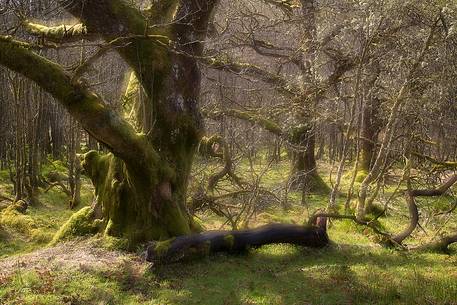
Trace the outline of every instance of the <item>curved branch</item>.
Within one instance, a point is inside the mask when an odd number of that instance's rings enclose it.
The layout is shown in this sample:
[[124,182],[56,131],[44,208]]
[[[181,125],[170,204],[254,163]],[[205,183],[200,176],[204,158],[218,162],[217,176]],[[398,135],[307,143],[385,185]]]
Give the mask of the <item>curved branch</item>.
[[274,85],[276,90],[281,93],[287,97],[291,98],[295,98],[299,96],[302,92],[301,88],[293,84],[278,74],[272,73],[254,65],[246,63],[239,63],[224,59],[216,57],[202,57],[202,62],[214,69],[226,71],[241,75],[244,75],[258,79],[268,84]]
[[131,125],[121,118],[117,113],[104,103],[100,97],[86,88],[80,83],[72,82],[69,74],[65,72],[61,66],[31,51],[28,44],[15,40],[8,36],[0,36],[0,64],[31,79],[48,92],[62,104],[72,116],[76,118],[82,125],[84,129],[97,139],[107,145],[114,153],[129,164],[145,163],[138,166],[152,166],[148,163],[158,159],[157,154],[147,142],[144,137],[136,133]]
[[[221,170],[214,174],[210,176],[208,180],[208,184],[207,188],[209,192],[213,192],[216,186],[222,178],[227,175],[232,178],[235,183],[239,186],[243,185],[242,184],[241,180],[233,171],[233,165],[232,156],[228,145],[222,137],[217,135],[207,138],[206,146],[211,145],[211,149],[214,144],[220,145],[222,149],[222,158],[224,162],[224,166]],[[214,156],[218,153],[213,153]]]
[[417,197],[421,196],[424,197],[434,197],[443,195],[446,191],[450,189],[457,181],[457,174],[456,174],[452,176],[445,182],[442,185],[435,189],[417,190],[412,190],[411,193],[412,196]]
[[446,191],[450,189],[457,181],[457,173],[456,175],[451,176],[448,180],[436,189],[428,189],[424,190],[416,189],[410,189],[409,182],[408,183],[408,189],[405,193],[410,215],[410,223],[406,229],[391,238],[391,239],[400,244],[408,237],[410,236],[417,226],[419,221],[419,216],[417,206],[415,202],[415,197],[435,197],[443,195]]
[[392,237],[392,238],[396,243],[400,244],[408,237],[413,233],[419,222],[419,215],[417,206],[413,195],[412,190],[409,190],[405,192],[406,200],[407,203],[410,216],[410,222],[407,228]]
[[454,235],[445,236],[437,240],[421,246],[416,249],[418,250],[427,251],[431,251],[444,252],[448,251],[448,247],[452,244],[457,242],[457,234],[452,234]]
[[359,220],[356,216],[352,215],[344,215],[336,213],[318,213],[313,215],[309,218],[308,223],[309,225],[317,223],[320,219],[325,219],[329,218],[336,219],[344,219],[351,220],[357,224],[360,225],[366,226],[372,229],[375,233],[380,235],[384,237],[386,239],[390,241],[391,240],[391,236],[387,233],[380,230],[376,226],[373,220],[369,221]]

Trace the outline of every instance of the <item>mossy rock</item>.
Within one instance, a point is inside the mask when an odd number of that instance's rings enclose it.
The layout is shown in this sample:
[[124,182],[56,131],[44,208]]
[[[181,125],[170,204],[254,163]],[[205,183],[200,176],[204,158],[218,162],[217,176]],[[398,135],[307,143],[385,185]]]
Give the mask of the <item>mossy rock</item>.
[[98,229],[97,223],[94,220],[94,210],[90,207],[85,207],[80,210],[72,215],[68,221],[64,224],[54,236],[54,237],[49,245],[54,245],[60,241],[67,240],[73,237],[87,235],[96,233]]
[[37,228],[37,226],[33,218],[28,215],[24,215],[23,213],[18,212],[14,204],[12,204],[0,213],[0,225],[11,228],[20,233],[30,235],[31,231]]

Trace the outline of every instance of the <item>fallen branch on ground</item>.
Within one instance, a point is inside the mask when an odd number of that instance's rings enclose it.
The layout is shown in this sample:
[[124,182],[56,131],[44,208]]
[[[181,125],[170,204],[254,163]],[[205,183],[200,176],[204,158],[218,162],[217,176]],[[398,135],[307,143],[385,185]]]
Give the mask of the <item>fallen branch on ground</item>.
[[152,243],[147,249],[146,256],[146,260],[155,263],[171,263],[195,257],[200,257],[219,252],[241,252],[251,248],[256,248],[264,245],[271,244],[285,243],[314,248],[320,248],[328,245],[329,239],[326,230],[326,221],[321,221],[319,226],[304,226],[289,224],[272,224],[253,229],[234,231],[209,231],[198,234],[177,237],[177,238],[165,241]]

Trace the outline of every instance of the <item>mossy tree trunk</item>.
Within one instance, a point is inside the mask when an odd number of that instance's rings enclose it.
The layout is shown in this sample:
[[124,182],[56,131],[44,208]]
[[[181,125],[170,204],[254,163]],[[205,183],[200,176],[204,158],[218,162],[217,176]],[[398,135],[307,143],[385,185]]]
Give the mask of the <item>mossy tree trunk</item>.
[[[302,190],[304,195],[309,192],[314,193],[327,193],[328,189],[317,171],[317,166],[315,154],[315,127],[313,123],[314,118],[311,114],[316,109],[322,98],[321,94],[313,94],[309,95],[303,95],[300,99],[304,109],[298,113],[296,119],[299,124],[290,130],[290,141],[295,148],[292,150],[291,157],[292,165],[289,179],[292,188]],[[301,72],[304,88],[309,84],[316,83],[316,73],[314,65],[316,60],[318,49],[318,43],[316,22],[317,10],[317,4],[315,0],[300,0],[301,4],[302,14],[304,17],[302,25],[303,31],[302,33],[305,47],[302,51],[301,68]]]
[[380,142],[380,146],[371,168],[359,187],[357,207],[357,219],[360,220],[364,219],[367,212],[367,208],[366,204],[370,187],[373,182],[382,174],[384,162],[388,156],[393,140],[395,134],[397,130],[397,122],[402,112],[404,106],[408,100],[406,97],[412,86],[414,79],[421,68],[421,63],[426,55],[431,45],[437,29],[437,21],[430,29],[429,35],[416,59],[410,68],[402,85],[395,96],[385,128],[383,137]]
[[293,128],[290,132],[290,141],[292,145],[292,149],[290,150],[291,160],[291,170],[289,178],[290,187],[293,189],[302,190],[306,193],[327,193],[329,190],[318,173],[315,155],[315,136],[313,128],[307,125],[304,125]]
[[380,102],[377,98],[374,97],[367,101],[367,103],[363,109],[363,117],[361,127],[360,155],[359,165],[359,169],[364,173],[368,173],[371,168],[373,161],[376,146],[377,138],[380,128],[380,123],[378,117]]
[[[120,0],[74,0],[65,2],[65,8],[82,22],[87,33],[96,34],[111,44],[132,69],[144,93],[143,118],[134,124],[130,123],[125,114],[119,114],[105,104],[101,98],[86,87],[72,75],[67,74],[61,66],[42,57],[31,51],[29,44],[6,37],[0,37],[0,64],[25,75],[36,82],[61,102],[86,131],[109,148],[110,154],[104,156],[94,151],[85,154],[82,165],[94,184],[97,201],[93,208],[93,212],[84,214],[94,218],[94,228],[109,235],[127,239],[130,248],[142,242],[168,238],[191,233],[196,230],[185,204],[187,185],[195,150],[203,134],[203,125],[198,106],[200,86],[200,73],[196,58],[202,54],[208,23],[217,0],[165,1],[153,1],[151,7],[143,12]],[[41,32],[44,38],[51,28],[43,27]],[[164,24],[163,27],[149,27],[150,24]]]

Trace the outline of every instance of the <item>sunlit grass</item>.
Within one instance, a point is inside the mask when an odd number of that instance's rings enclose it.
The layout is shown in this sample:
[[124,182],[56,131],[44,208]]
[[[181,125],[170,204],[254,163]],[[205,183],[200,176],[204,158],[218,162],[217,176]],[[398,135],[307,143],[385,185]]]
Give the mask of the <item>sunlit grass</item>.
[[[205,305],[248,304],[276,305],[289,304],[387,304],[420,304],[457,305],[457,246],[452,246],[450,255],[444,254],[405,252],[383,248],[377,244],[376,236],[368,229],[345,220],[331,222],[328,233],[332,241],[330,246],[321,250],[308,249],[287,245],[270,245],[238,255],[216,255],[194,261],[166,266],[153,266],[141,274],[131,269],[128,259],[123,265],[114,265],[107,270],[53,268],[49,269],[26,270],[18,266],[16,272],[6,277],[0,276],[0,304],[161,304],[201,304]],[[26,215],[18,216],[16,221],[32,220],[32,224],[26,224],[24,232],[10,225],[3,225],[5,232],[0,231],[0,257],[15,255],[46,247],[48,239],[75,212],[68,209],[68,198],[56,189],[40,196],[41,205],[29,208]],[[251,227],[273,222],[304,224],[308,220],[309,214],[327,205],[328,195],[308,195],[303,202],[299,192],[291,192],[287,196],[292,206],[287,210],[273,204],[258,212],[250,223]],[[408,224],[406,205],[403,196],[397,196],[393,201],[387,217],[379,218],[386,231],[397,232]],[[284,185],[290,165],[285,158],[281,163],[274,164],[261,180],[264,187],[273,188]],[[451,203],[451,198],[443,197],[432,201],[418,201],[423,218],[432,213],[446,210]],[[425,226],[429,233],[418,230],[406,242],[411,245],[432,238],[434,233],[447,218],[439,221],[430,220]],[[207,229],[219,229],[225,221],[211,213],[203,213],[198,216]],[[82,196],[85,205],[93,200],[89,182],[85,179]],[[337,198],[340,206],[344,205],[346,187],[351,175],[345,174],[342,185],[342,194]],[[457,222],[451,217],[440,232],[457,230]],[[329,186],[329,165],[320,164],[320,173]],[[249,177],[247,163],[238,165],[245,178]],[[396,186],[389,184],[381,198],[387,198]],[[30,227],[40,234],[35,236],[28,231]],[[6,179],[0,187],[8,188]],[[261,160],[262,167],[266,165],[266,160]],[[217,167],[217,163],[211,163],[213,169]]]

